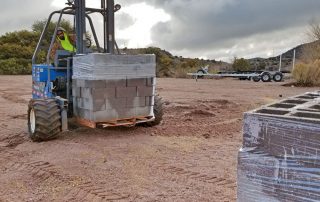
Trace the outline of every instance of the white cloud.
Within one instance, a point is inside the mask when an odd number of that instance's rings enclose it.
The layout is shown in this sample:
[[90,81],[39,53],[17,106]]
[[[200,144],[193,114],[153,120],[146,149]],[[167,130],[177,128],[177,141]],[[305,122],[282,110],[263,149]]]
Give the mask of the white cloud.
[[157,9],[145,3],[138,3],[122,8],[120,11],[131,16],[134,20],[134,24],[126,28],[121,30],[116,28],[116,38],[120,39],[127,42],[129,44],[119,44],[120,47],[131,47],[133,48],[149,46],[152,42],[151,37],[151,28],[155,25],[160,22],[167,22],[172,18],[166,13],[165,13],[163,9]]

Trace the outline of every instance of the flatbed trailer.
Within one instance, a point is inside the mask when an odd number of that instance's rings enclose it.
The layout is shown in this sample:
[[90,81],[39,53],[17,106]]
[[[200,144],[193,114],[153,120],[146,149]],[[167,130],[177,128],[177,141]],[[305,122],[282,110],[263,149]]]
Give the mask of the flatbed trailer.
[[188,73],[188,75],[194,77],[192,78],[198,79],[206,77],[211,77],[222,78],[226,77],[233,78],[238,78],[241,80],[252,80],[255,82],[263,81],[264,82],[269,82],[273,81],[276,82],[280,82],[283,80],[284,74],[283,72],[277,71],[255,71],[235,72],[220,72],[216,74],[212,74],[208,73],[205,69],[202,69],[197,71],[197,73]]

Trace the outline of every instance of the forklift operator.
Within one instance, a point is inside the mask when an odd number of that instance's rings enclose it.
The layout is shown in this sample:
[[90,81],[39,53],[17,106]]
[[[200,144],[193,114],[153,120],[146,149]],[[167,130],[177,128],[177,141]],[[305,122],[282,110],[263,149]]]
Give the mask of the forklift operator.
[[67,51],[72,52],[76,52],[76,49],[72,43],[65,29],[61,27],[59,27],[57,31],[57,37],[56,37],[57,39],[60,43],[62,48]]

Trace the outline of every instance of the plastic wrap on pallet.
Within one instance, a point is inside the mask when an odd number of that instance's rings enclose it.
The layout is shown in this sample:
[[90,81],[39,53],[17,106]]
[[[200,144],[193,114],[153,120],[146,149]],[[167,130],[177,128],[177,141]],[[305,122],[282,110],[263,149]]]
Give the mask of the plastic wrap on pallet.
[[256,148],[248,148],[240,150],[238,158],[238,201],[245,202],[268,201],[272,202],[275,201],[284,201],[301,202],[299,201],[314,202],[320,200],[320,168],[318,164],[306,163],[303,162],[313,161],[316,157],[319,162],[319,157],[297,156],[290,155],[283,157],[276,157]]
[[243,202],[266,201],[309,201],[311,202],[320,200],[320,92],[313,92],[289,98],[276,103],[271,104],[245,114],[244,118],[243,133],[243,148],[240,150],[238,158],[238,201]]
[[89,80],[104,79],[122,79],[128,77],[132,78],[155,77],[156,67],[155,55],[114,55],[98,53],[86,55],[81,55],[74,57],[73,64],[73,79],[85,79]]

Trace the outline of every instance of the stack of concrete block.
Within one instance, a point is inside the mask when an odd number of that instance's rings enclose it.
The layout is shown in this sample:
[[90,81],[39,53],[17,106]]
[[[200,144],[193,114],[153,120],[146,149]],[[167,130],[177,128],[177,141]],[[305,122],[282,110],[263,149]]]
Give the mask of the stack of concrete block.
[[297,96],[245,113],[243,131],[243,148],[240,150],[238,160],[238,201],[317,201],[320,197],[320,96],[320,92],[314,92]]
[[74,62],[72,88],[73,92],[73,107],[75,117],[94,122],[106,122],[133,118],[154,117],[153,110],[155,90],[155,64],[154,55],[136,56],[117,55],[101,54],[92,54],[76,57]]
[[127,77],[134,78],[151,77],[155,77],[155,66],[156,62],[155,59],[155,55],[115,55],[99,53],[92,53],[92,54],[76,56],[73,60],[73,78],[78,78],[92,80],[117,79],[123,79]]

